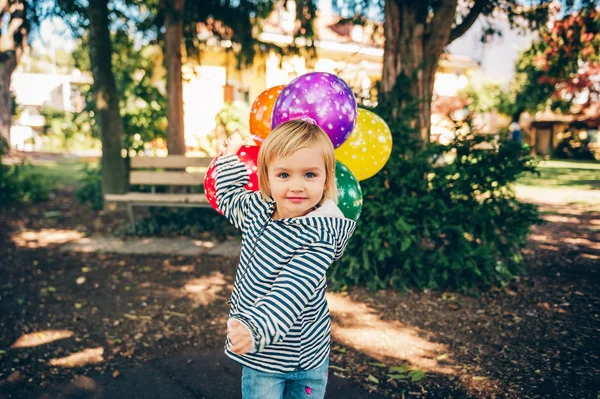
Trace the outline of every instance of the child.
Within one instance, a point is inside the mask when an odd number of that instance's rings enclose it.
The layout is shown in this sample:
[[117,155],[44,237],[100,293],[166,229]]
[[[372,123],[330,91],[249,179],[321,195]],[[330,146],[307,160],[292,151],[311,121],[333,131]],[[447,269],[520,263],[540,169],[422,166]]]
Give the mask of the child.
[[332,262],[341,256],[355,227],[355,222],[344,217],[337,205],[334,148],[326,133],[316,125],[304,121],[294,120],[282,124],[272,131],[261,146],[258,159],[259,192],[251,192],[244,189],[249,179],[247,170],[235,154],[242,145],[241,137],[233,136],[222,157],[217,161],[216,186],[218,207],[232,224],[242,231],[242,251],[231,297],[225,354],[242,365],[242,394],[244,399],[297,398],[305,397],[315,399],[324,397],[328,374],[328,357],[330,349],[330,317],[325,296],[326,271]]

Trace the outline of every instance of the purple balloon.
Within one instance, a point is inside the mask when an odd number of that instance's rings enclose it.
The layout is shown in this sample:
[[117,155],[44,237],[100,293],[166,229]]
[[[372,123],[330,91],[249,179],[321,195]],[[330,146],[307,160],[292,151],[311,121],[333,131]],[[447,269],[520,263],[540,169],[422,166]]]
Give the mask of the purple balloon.
[[357,115],[356,99],[350,87],[341,79],[333,74],[322,72],[311,72],[303,75],[293,80],[282,90],[275,103],[272,116],[272,129],[284,122],[296,119],[300,119],[315,123],[327,133],[336,149],[350,136],[355,124]]

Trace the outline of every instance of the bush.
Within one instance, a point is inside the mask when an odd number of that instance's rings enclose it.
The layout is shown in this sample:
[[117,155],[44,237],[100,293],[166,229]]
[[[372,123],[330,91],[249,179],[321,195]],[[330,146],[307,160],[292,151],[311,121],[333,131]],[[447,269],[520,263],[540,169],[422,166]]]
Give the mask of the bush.
[[[517,142],[501,141],[497,150],[477,149],[487,139],[467,129],[458,133],[456,139],[447,146],[433,144],[422,150],[409,151],[414,147],[409,138],[412,129],[401,123],[395,125],[389,124],[395,137],[392,156],[384,169],[375,176],[361,183],[364,199],[363,212],[343,258],[329,270],[333,289],[360,284],[372,289],[395,287],[403,289],[412,286],[421,289],[451,288],[466,291],[478,286],[501,283],[512,276],[524,272],[520,251],[525,245],[530,226],[539,221],[536,206],[518,202],[510,186],[523,172],[534,172],[533,160],[526,155],[527,150]],[[446,154],[456,154],[452,162],[437,166]],[[384,111],[392,108],[379,107],[376,111],[388,122],[392,119]]]
[[591,136],[587,131],[587,126],[572,126],[558,137],[560,141],[554,151],[554,157],[565,159],[588,160],[594,160],[600,157],[600,148],[595,140],[595,136]]
[[144,236],[193,236],[197,237],[207,233],[213,235],[220,240],[225,240],[227,236],[239,236],[238,231],[222,216],[211,209],[203,208],[186,208],[150,207],[150,216],[137,220],[135,230],[137,235]]
[[24,163],[13,165],[4,165],[1,158],[8,153],[8,145],[5,139],[0,136],[0,205],[4,206],[19,203],[33,203],[43,201],[49,198],[50,185],[44,181],[41,175],[34,172],[32,166]]
[[80,186],[75,193],[75,194],[78,201],[83,204],[88,204],[95,210],[103,209],[103,198],[101,176],[100,168],[86,165],[82,172],[83,172],[83,177],[79,180]]

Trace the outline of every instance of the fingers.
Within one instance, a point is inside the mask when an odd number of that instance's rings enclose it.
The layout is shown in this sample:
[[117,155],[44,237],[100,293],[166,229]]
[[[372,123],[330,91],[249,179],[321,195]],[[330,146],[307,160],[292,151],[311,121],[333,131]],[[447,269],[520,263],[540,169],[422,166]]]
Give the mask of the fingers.
[[224,155],[233,155],[237,153],[240,148],[244,145],[244,140],[240,135],[236,133],[231,136],[228,140],[227,146],[225,150]]
[[247,353],[252,350],[253,344],[253,339],[246,328],[238,320],[229,319],[227,323],[227,331],[230,343],[231,344],[229,349],[233,352],[237,354],[243,354]]
[[239,354],[243,354],[249,352],[252,348],[253,344],[252,339],[250,339],[246,336],[229,336],[229,340],[231,344],[229,349],[233,352]]

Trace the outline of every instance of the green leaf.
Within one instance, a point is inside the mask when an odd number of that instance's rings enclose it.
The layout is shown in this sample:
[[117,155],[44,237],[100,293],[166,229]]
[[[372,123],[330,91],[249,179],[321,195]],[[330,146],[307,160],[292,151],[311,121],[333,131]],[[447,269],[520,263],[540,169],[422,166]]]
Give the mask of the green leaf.
[[379,379],[378,379],[372,375],[370,374],[369,373],[368,380],[377,384],[379,384]]
[[407,365],[401,365],[403,366],[398,366],[390,367],[388,370],[389,373],[404,373],[408,371],[409,370],[409,366]]
[[405,252],[410,246],[411,245],[411,241],[410,237],[406,236],[402,238],[401,242],[401,246],[400,250],[401,252]]
[[416,382],[421,380],[425,377],[426,373],[425,371],[418,369],[417,370],[413,370],[409,372],[408,376],[410,377],[413,382]]
[[44,218],[48,219],[61,217],[62,215],[63,214],[59,211],[49,211],[44,213]]

